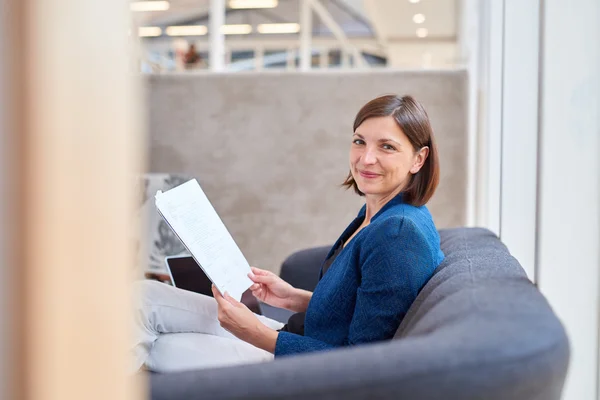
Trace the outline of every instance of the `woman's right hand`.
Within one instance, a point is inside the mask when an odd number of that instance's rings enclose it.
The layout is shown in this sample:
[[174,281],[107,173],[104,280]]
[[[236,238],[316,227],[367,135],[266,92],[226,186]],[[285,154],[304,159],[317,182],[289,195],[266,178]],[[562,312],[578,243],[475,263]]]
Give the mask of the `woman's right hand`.
[[248,274],[249,278],[255,283],[250,288],[253,295],[261,301],[275,307],[290,309],[292,306],[296,289],[288,283],[272,272],[260,269],[255,267],[251,267],[252,273]]

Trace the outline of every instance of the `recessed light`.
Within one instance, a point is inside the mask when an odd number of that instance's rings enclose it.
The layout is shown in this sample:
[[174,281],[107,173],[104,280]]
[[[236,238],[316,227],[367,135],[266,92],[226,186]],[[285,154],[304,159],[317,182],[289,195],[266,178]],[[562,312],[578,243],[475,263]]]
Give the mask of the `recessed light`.
[[202,25],[185,25],[183,26],[170,26],[166,28],[166,34],[169,36],[201,36],[207,34],[207,27]]
[[423,14],[419,13],[413,16],[413,19],[414,23],[419,24],[423,24],[421,23],[425,22],[425,17]]
[[163,11],[168,10],[170,6],[168,1],[138,1],[130,3],[130,9],[133,11]]
[[420,2],[420,0],[409,0],[409,2],[415,4]]
[[276,23],[272,24],[261,24],[257,26],[257,31],[262,34],[275,34],[298,33],[300,30],[300,25],[296,23]]
[[221,26],[221,33],[225,35],[243,35],[252,33],[253,27],[252,29],[252,25],[246,24],[232,24],[230,25],[225,25]]
[[156,37],[161,35],[163,30],[159,27],[145,26],[147,27],[139,27],[138,30],[138,35],[141,37]]
[[420,28],[416,30],[416,33],[417,37],[422,38],[424,38],[428,36],[428,30],[425,28]]
[[274,8],[278,6],[278,0],[229,0],[229,7],[233,9],[253,9],[270,8]]

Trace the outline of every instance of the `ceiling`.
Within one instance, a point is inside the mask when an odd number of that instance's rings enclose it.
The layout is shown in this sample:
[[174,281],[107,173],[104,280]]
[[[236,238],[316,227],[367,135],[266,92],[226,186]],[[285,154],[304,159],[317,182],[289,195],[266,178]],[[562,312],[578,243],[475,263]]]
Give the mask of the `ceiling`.
[[[407,0],[363,0],[364,9],[375,30],[385,39],[389,41],[415,38],[417,28],[427,28],[429,39],[447,39],[456,37],[457,23],[457,0],[422,0],[417,3],[412,3]],[[414,14],[423,14],[425,21],[417,25],[413,20]]]
[[[409,40],[417,40],[416,32],[417,28],[427,28],[428,37],[420,40],[452,40],[456,38],[457,0],[420,0],[417,4],[407,0],[319,0],[327,9],[348,37],[375,38],[387,42]],[[137,23],[141,26],[157,26],[202,24],[208,25],[209,8],[210,0],[170,0],[170,10],[151,12],[134,12]],[[279,0],[279,5],[274,9],[227,10],[225,24],[249,24],[253,25],[265,23],[299,22],[300,0]],[[313,36],[331,36],[330,32],[315,14],[313,20]],[[413,16],[418,13],[425,15],[425,21],[420,24],[413,23]],[[255,34],[247,35],[248,39],[265,35]]]

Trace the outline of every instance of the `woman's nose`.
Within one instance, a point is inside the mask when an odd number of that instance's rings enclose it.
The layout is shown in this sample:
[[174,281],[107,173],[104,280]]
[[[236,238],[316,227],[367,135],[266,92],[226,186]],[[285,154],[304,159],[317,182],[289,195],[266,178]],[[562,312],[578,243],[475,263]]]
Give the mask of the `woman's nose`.
[[377,162],[377,158],[374,150],[372,149],[367,148],[363,154],[362,159],[363,164],[374,164]]

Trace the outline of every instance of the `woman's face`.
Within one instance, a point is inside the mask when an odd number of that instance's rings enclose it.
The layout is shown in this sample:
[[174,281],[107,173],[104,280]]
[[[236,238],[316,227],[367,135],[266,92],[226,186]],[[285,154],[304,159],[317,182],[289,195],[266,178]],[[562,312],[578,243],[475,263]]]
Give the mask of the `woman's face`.
[[411,175],[417,173],[422,166],[428,154],[428,148],[423,148],[420,152],[415,152],[412,145],[392,116],[368,118],[358,127],[353,135],[349,158],[351,173],[360,191],[367,196],[385,197],[397,195],[409,181]]

